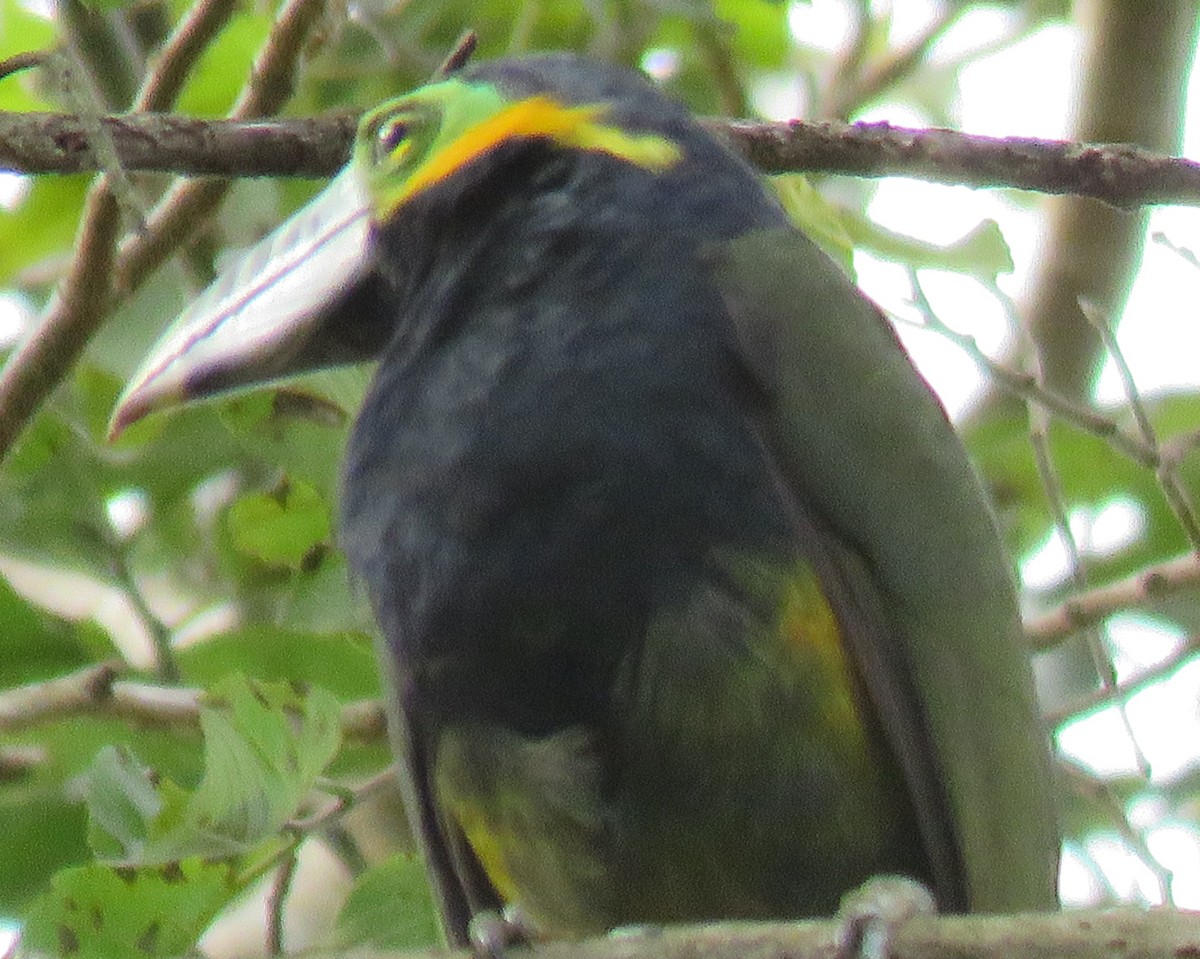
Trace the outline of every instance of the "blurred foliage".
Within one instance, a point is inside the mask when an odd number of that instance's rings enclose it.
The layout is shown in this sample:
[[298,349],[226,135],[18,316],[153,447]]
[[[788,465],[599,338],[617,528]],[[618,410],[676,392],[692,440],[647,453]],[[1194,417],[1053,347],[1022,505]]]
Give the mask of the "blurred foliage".
[[[158,633],[176,643],[182,682],[208,691],[200,731],[128,724],[106,717],[56,717],[0,736],[0,914],[25,917],[30,948],[84,956],[180,954],[255,879],[287,860],[298,840],[283,823],[311,812],[313,787],[344,791],[389,762],[383,741],[337,743],[338,706],[378,695],[370,613],[336,546],[337,463],[370,370],[341,371],[144,420],[113,443],[106,438],[108,418],[122,384],[152,340],[195,290],[195,265],[255,238],[309,197],[313,184],[245,182],[211,223],[197,225],[187,271],[171,264],[117,309],[71,378],[50,398],[0,473],[0,688],[39,682],[109,659],[125,663],[124,679],[154,680],[154,656],[144,637]],[[789,4],[767,0],[423,0],[417,3],[364,2],[332,7],[307,49],[290,115],[363,108],[428,78],[466,25],[479,31],[481,58],[548,48],[570,48],[650,70],[670,93],[704,114],[753,111],[763,89],[793,89],[796,103],[830,102],[822,85],[855,76],[839,54],[789,34]],[[989,283],[1012,269],[1012,258],[997,225],[986,221],[961,240],[941,248],[879,227],[865,213],[873,185],[788,176],[776,184],[787,210],[850,272],[856,248],[914,269],[951,271]],[[1089,583],[1100,586],[1182,553],[1188,546],[1153,474],[1076,425],[1056,421],[1048,442],[1068,512],[1132,503],[1144,521],[1134,542],[1117,552],[1087,557]],[[0,211],[0,288],[31,317],[47,303],[71,251],[87,181],[80,177],[45,177],[20,183],[16,199]],[[318,832],[357,880],[328,943],[402,948],[434,938],[420,866],[404,853],[372,864],[349,826]],[[1028,417],[999,405],[976,416],[967,440],[995,496],[1015,556],[1024,560],[1055,536],[1055,523],[1031,450]],[[233,104],[278,11],[273,1],[240,7],[190,75],[177,107],[181,112],[217,117]],[[1094,790],[1067,789],[1063,807],[1077,847],[1090,833],[1127,834],[1124,802],[1154,791],[1175,816],[1195,822],[1200,801],[1195,770],[1171,785],[1113,780],[1101,801]],[[932,64],[920,58],[864,102],[887,95],[940,124],[953,124],[958,69],[971,59],[962,54]],[[0,58],[66,43],[61,27],[19,0],[0,0]],[[0,80],[0,110],[74,109],[37,70]],[[106,0],[92,5],[129,38],[149,16],[175,23],[188,9],[185,0]],[[64,618],[58,599],[85,583],[128,601],[123,626],[101,626],[91,613]],[[1147,410],[1161,437],[1200,430],[1200,396],[1158,397]],[[1067,14],[1066,3],[1011,0],[1006,43]],[[863,21],[862,70],[894,54],[886,13]],[[1153,611],[1188,634],[1200,626],[1200,603],[1189,593],[1157,604]],[[1096,674],[1074,654],[1072,692],[1093,690]],[[1068,583],[1028,598],[1031,611],[1058,603],[1074,588]],[[941,8],[948,25],[978,5],[958,1]],[[150,200],[166,186],[165,178],[146,176],[138,184]],[[1180,474],[1189,491],[1200,488],[1194,456]]]

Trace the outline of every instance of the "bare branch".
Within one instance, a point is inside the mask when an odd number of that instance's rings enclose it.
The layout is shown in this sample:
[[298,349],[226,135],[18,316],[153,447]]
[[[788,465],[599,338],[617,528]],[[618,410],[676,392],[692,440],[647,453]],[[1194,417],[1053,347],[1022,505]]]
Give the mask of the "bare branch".
[[750,161],[767,173],[809,170],[871,177],[900,176],[979,187],[1010,187],[1046,193],[1088,196],[1122,207],[1161,203],[1200,203],[1200,164],[1127,145],[1093,145],[1029,138],[998,138],[970,135],[943,129],[908,129],[884,123],[751,123],[737,120],[728,125],[729,136]]
[[[1164,662],[1129,679],[1106,688],[1098,688],[1074,699],[1069,703],[1046,714],[1045,721],[1053,727],[1102,706],[1116,706],[1124,710],[1125,705],[1133,695],[1167,678],[1180,668],[1182,659],[1200,651],[1200,637],[1189,637],[1181,649]],[[1133,730],[1126,721],[1125,727],[1141,764],[1145,761]],[[1148,767],[1140,771],[1144,777],[1148,777]]]
[[118,665],[107,661],[61,677],[6,690],[0,694],[0,731],[11,732],[81,712],[90,711],[89,707],[108,698],[114,678],[118,675]]
[[[151,272],[167,260],[187,237],[194,234],[197,225],[213,212],[227,191],[228,184],[221,181],[179,182],[171,189],[148,219],[145,228],[122,245],[115,273],[115,289],[123,297],[135,291]],[[289,0],[280,11],[268,40],[253,65],[250,77],[231,113],[231,120],[249,120],[273,113],[290,97],[303,44],[324,10],[324,0]]]
[[[169,193],[133,238],[122,245],[119,256],[113,257],[119,230],[119,213],[107,175],[97,180],[88,196],[73,263],[40,327],[13,353],[0,376],[0,459],[5,455],[45,397],[66,375],[107,314],[115,295],[127,296],[195,230],[197,221],[213,210],[226,190],[223,182],[189,182]],[[303,44],[324,8],[324,0],[289,0],[282,10],[232,113],[236,119],[250,119],[275,110],[290,94]],[[220,3],[202,4],[179,28],[187,37],[173,37],[157,67],[167,78],[160,82],[150,77],[139,94],[139,100],[153,104],[166,100],[178,87],[180,71],[187,73],[185,59],[196,57],[230,11]],[[118,168],[125,170],[124,159],[117,155]]]
[[1081,629],[1099,622],[1111,614],[1122,610],[1146,605],[1154,599],[1200,585],[1200,559],[1190,553],[1141,571],[1126,579],[1076,594],[1052,611],[1025,621],[1025,632],[1034,648],[1040,650],[1047,649]]
[[[1028,138],[991,138],[942,129],[907,129],[883,123],[865,124],[707,120],[709,129],[725,138],[764,173],[819,172],[871,177],[905,176],[934,182],[1088,196],[1122,207],[1167,203],[1200,204],[1200,163],[1125,145],[1094,145]],[[124,115],[104,118],[126,170],[172,171],[185,175],[290,176],[332,176],[346,162],[356,120],[347,115],[268,122],[203,120],[173,116]],[[0,114],[0,170],[27,173],[66,173],[95,169],[81,121],[67,114]]]
[[237,7],[236,0],[202,0],[189,10],[159,53],[134,102],[134,111],[161,111],[173,105],[187,78],[200,56],[228,21]]
[[1159,485],[1169,505],[1196,552],[1200,555],[1200,524],[1185,485],[1178,475],[1179,457],[1162,457],[1161,445],[1124,354],[1118,343],[1109,319],[1096,304],[1081,297],[1079,304],[1082,314],[1097,332],[1105,349],[1113,360],[1122,383],[1126,399],[1143,442],[1156,451],[1159,463],[1156,472]]
[[[1135,436],[1130,435],[1114,420],[1074,402],[1041,386],[1033,374],[1008,367],[992,359],[979,346],[975,337],[958,331],[950,327],[936,315],[922,291],[916,270],[909,270],[910,285],[913,291],[913,305],[921,314],[920,327],[945,337],[965,352],[999,387],[1017,397],[1036,404],[1050,413],[1099,438],[1143,467],[1157,470],[1161,460],[1159,452]],[[1009,307],[1012,302],[993,284],[988,288]],[[910,322],[901,317],[896,317],[898,322]]]
[[[250,177],[262,176],[327,177],[345,164],[358,119],[350,114],[311,119],[242,121],[208,120],[165,114],[129,114],[106,117],[102,121],[114,142],[126,171],[175,172],[191,176]],[[0,169],[37,173],[75,173],[95,168],[87,136],[79,117],[63,114],[16,113],[0,115]]]
[[[1140,959],[1193,956],[1200,938],[1200,913],[1159,909],[1125,908],[1011,916],[971,915],[915,918],[900,926],[887,950],[892,959],[1095,959]],[[840,926],[832,921],[785,923],[720,923],[688,927],[648,927],[644,932],[598,938],[582,942],[550,941],[537,943],[538,959],[828,959],[839,954],[835,939]],[[375,952],[358,950],[354,955],[361,959],[423,959],[429,952]],[[449,959],[463,959],[471,954],[462,951],[443,953]],[[313,953],[314,958],[332,959],[337,953]]]
[[[203,691],[199,689],[160,685],[119,679],[119,668],[116,663],[106,662],[48,680],[0,691],[0,732],[9,733],[76,716],[95,715],[113,717],[132,724],[158,728],[198,728]],[[386,722],[381,704],[373,699],[347,703],[342,709],[341,727],[344,738],[364,742],[381,741],[386,735]]]
[[101,177],[93,186],[85,203],[83,218],[75,245],[75,256],[42,323],[12,354],[0,375],[0,440],[0,459],[7,452],[47,395],[61,382],[90,338],[106,316],[112,296],[112,272],[115,246],[120,230],[119,210],[106,176]]

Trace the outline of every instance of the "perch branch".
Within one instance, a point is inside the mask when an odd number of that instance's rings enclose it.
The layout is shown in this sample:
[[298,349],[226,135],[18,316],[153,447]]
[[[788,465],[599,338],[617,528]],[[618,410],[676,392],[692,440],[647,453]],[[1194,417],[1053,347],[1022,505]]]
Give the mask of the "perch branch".
[[[726,139],[764,173],[819,172],[871,177],[903,176],[950,184],[1088,196],[1124,208],[1163,203],[1200,204],[1200,163],[1127,145],[1096,145],[1021,137],[993,138],[943,129],[909,129],[886,123],[707,121],[708,128]],[[342,115],[267,123],[129,114],[104,118],[126,170],[170,171],[185,175],[328,177],[346,162],[355,124],[353,117]],[[0,113],[0,169],[24,173],[69,173],[96,169],[81,120],[69,114]]]

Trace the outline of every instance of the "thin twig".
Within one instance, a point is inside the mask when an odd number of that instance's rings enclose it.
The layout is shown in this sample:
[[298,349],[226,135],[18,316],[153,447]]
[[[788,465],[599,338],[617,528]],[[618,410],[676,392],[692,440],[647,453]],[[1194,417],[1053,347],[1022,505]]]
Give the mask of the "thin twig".
[[446,77],[461,71],[469,61],[475,52],[478,42],[478,34],[473,30],[468,29],[459,36],[452,49],[436,71],[436,76]]
[[[1049,416],[1045,409],[1031,401],[1027,401],[1030,444],[1039,478],[1054,528],[1067,554],[1068,571],[1076,593],[1088,589],[1087,573],[1078,543],[1071,529],[1061,483],[1054,465],[1049,446]],[[1116,675],[1110,660],[1102,646],[1097,629],[1089,629],[1087,633],[1087,645],[1095,668],[1104,688],[1112,688],[1116,683]]]
[[162,111],[171,107],[175,102],[193,68],[201,55],[232,16],[238,5],[237,0],[202,0],[190,8],[158,54],[149,73],[134,101],[133,111],[138,113]]
[[1192,552],[1140,571],[1125,579],[1075,594],[1051,611],[1026,620],[1024,628],[1034,650],[1050,649],[1079,630],[1097,623],[1116,612],[1145,605],[1157,598],[1200,586],[1200,559]]
[[842,45],[842,51],[835,61],[821,87],[820,95],[816,99],[814,115],[824,118],[843,118],[848,116],[855,98],[847,92],[856,86],[872,40],[872,19],[869,4],[860,0],[849,5],[848,13],[853,20],[850,39]]
[[[144,229],[123,244],[116,266],[114,287],[120,296],[127,296],[138,288],[151,272],[167,260],[187,237],[193,235],[197,225],[213,213],[230,186],[224,181],[182,181],[173,187],[150,215]],[[230,114],[230,119],[247,120],[273,113],[290,97],[303,44],[324,10],[325,0],[288,0],[277,16],[273,29],[252,68],[250,77]]]
[[[995,361],[980,348],[974,336],[957,331],[947,325],[932,309],[920,288],[919,281],[914,282],[915,273],[910,270],[910,282],[914,295],[912,303],[921,315],[921,328],[935,332],[959,346],[998,386],[1017,397],[1037,404],[1056,416],[1099,438],[1140,465],[1155,470],[1160,462],[1159,452],[1123,430],[1114,420],[1081,406],[1041,386],[1033,374],[1012,369]],[[902,317],[895,317],[901,323],[911,322]],[[992,293],[1000,294],[998,290],[991,286]]]
[[1169,891],[1171,887],[1172,873],[1163,866],[1150,850],[1143,835],[1131,823],[1126,812],[1127,804],[1123,798],[1115,794],[1111,784],[1095,777],[1072,762],[1060,761],[1059,766],[1068,782],[1077,794],[1093,803],[1105,807],[1116,826],[1116,830],[1134,851],[1140,860],[1155,876],[1158,886],[1158,902],[1170,902]]
[[[1050,450],[1049,437],[1050,413],[1057,411],[1045,400],[1053,396],[1045,387],[1039,369],[1028,383],[1016,373],[1006,378],[1011,382],[1021,382],[1028,413],[1030,445],[1053,524],[1067,553],[1068,569],[1077,594],[1089,589],[1083,557],[1070,527],[1066,502]],[[974,338],[954,332],[937,316],[923,290],[917,270],[908,270],[913,302],[927,327],[950,337],[990,368],[993,364],[978,348]],[[1105,692],[1117,687],[1115,670],[1097,629],[1089,629],[1085,638],[1094,667]],[[1113,433],[1156,464],[1160,458],[1156,447],[1144,437],[1138,442],[1106,421],[1106,430],[1111,426]],[[1149,765],[1138,743],[1122,705],[1121,714],[1143,774],[1148,776]],[[1094,423],[1094,415],[1065,402],[1061,404],[1072,413],[1073,422]],[[1019,318],[1011,301],[997,292],[1015,322]],[[1005,385],[1005,377],[996,377],[996,382]],[[1111,438],[1110,445],[1120,448]]]
[[[1045,407],[1027,399],[1030,440],[1037,470],[1054,526],[1067,553],[1068,571],[1077,593],[1088,589],[1088,575],[1081,550],[1070,526],[1066,500],[1061,481],[1054,463],[1049,441],[1050,414]],[[1115,668],[1098,628],[1089,628],[1084,636],[1089,655],[1103,690],[1114,690],[1119,684]],[[1119,707],[1119,714],[1135,754],[1135,759],[1142,777],[1149,779],[1149,764],[1134,734],[1123,702]],[[1031,356],[1038,389],[1046,391],[1044,372],[1037,349],[1026,349],[1026,354]],[[1020,315],[1011,300],[1002,298],[1010,318],[1021,333],[1029,337],[1027,327],[1020,322]],[[1151,450],[1154,444],[1146,444]]]
[[109,565],[117,584],[129,601],[134,612],[150,637],[154,655],[155,671],[160,679],[169,684],[177,684],[181,678],[180,668],[171,641],[171,631],[150,607],[141,588],[129,567],[122,543],[109,541],[106,545]]
[[54,7],[56,25],[65,42],[56,59],[71,61],[83,75],[74,77],[71,83],[61,91],[71,98],[81,95],[88,100],[96,93],[97,117],[107,109],[125,109],[133,99],[142,70],[141,53],[131,31],[120,15],[103,7],[78,0],[57,0]]
[[1154,231],[1151,235],[1152,242],[1163,246],[1178,256],[1195,269],[1200,269],[1200,260],[1190,248],[1177,245],[1164,233],[1160,231]]
[[285,824],[285,828],[298,836],[303,837],[324,829],[343,816],[364,800],[389,783],[394,783],[397,772],[394,767],[389,767],[375,774],[362,783],[350,788],[340,787],[333,792],[333,799],[326,807],[311,815],[301,819],[294,819]]
[[[98,169],[106,175],[108,188],[113,194],[121,210],[131,222],[140,223],[145,213],[145,203],[135,188],[123,164],[114,139],[103,121],[107,107],[97,79],[91,71],[74,44],[69,44],[43,63],[44,72],[52,77],[62,99],[76,111],[85,132],[87,147]],[[78,5],[70,2],[66,7],[73,8]],[[95,15],[88,13],[88,19]]]
[[0,81],[18,72],[42,65],[53,54],[53,50],[43,50],[39,51],[29,51],[16,54],[0,61]]
[[938,13],[922,32],[903,47],[889,52],[877,62],[867,64],[865,69],[860,70],[852,85],[833,100],[828,112],[830,116],[845,117],[878,97],[913,73],[915,69],[924,63],[933,45],[958,19],[964,8],[957,5],[951,5]]
[[284,852],[281,862],[276,867],[267,901],[267,923],[265,949],[268,956],[279,956],[283,954],[283,914],[297,864],[297,848],[294,844]]
[[[1082,553],[1071,528],[1061,481],[1055,468],[1049,442],[1049,412],[1043,407],[1027,400],[1030,443],[1039,477],[1054,527],[1066,551],[1068,571],[1076,593],[1088,589],[1088,576]],[[1085,642],[1095,671],[1103,690],[1108,691],[1117,688],[1118,680],[1114,664],[1106,649],[1098,628],[1090,628],[1084,631]],[[1149,778],[1149,765],[1136,741],[1126,712],[1122,704],[1120,711],[1122,722],[1134,748],[1138,765],[1143,776]],[[1037,350],[1029,350],[1039,388],[1045,390],[1044,374]]]
[[[1093,690],[1050,712],[1045,717],[1048,724],[1057,726],[1067,721],[1078,718],[1085,713],[1107,706],[1117,706],[1124,712],[1125,705],[1132,696],[1168,678],[1180,668],[1182,659],[1200,650],[1200,637],[1189,637],[1180,650],[1171,656],[1169,660],[1139,674],[1133,678],[1106,688]],[[1130,728],[1129,733],[1136,746],[1136,740]]]
[[[1124,354],[1120,348],[1108,319],[1095,304],[1081,297],[1079,304],[1082,313],[1098,334],[1106,350],[1113,361],[1121,380],[1128,404],[1144,443],[1158,452],[1160,448],[1159,440]],[[1200,555],[1200,524],[1185,487],[1177,473],[1177,458],[1163,458],[1159,452],[1156,474],[1160,488],[1194,550]]]
[[726,116],[744,116],[750,113],[750,106],[736,62],[723,31],[707,19],[701,18],[694,22],[692,28],[697,50],[704,63],[704,71],[716,92],[720,108]]

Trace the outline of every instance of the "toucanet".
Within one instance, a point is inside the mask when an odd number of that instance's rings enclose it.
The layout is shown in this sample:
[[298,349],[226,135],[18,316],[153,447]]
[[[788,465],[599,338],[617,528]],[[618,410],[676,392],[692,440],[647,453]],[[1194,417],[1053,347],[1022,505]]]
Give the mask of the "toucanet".
[[1039,720],[1010,570],[981,486],[943,410],[878,311],[786,216],[773,194],[744,162],[640,74],[568,55],[482,62],[380,106],[363,117],[351,162],[321,197],[229,271],[183,315],[131,383],[116,414],[117,427],[163,406],[333,363],[379,361],[344,455],[340,543],[374,602],[409,815],[418,830],[450,941],[464,943],[472,915],[511,904],[546,935],[580,936],[632,923],[830,914],[846,891],[876,874],[906,874],[928,885],[943,910],[1011,911],[1054,907],[1058,849],[1047,746]]

